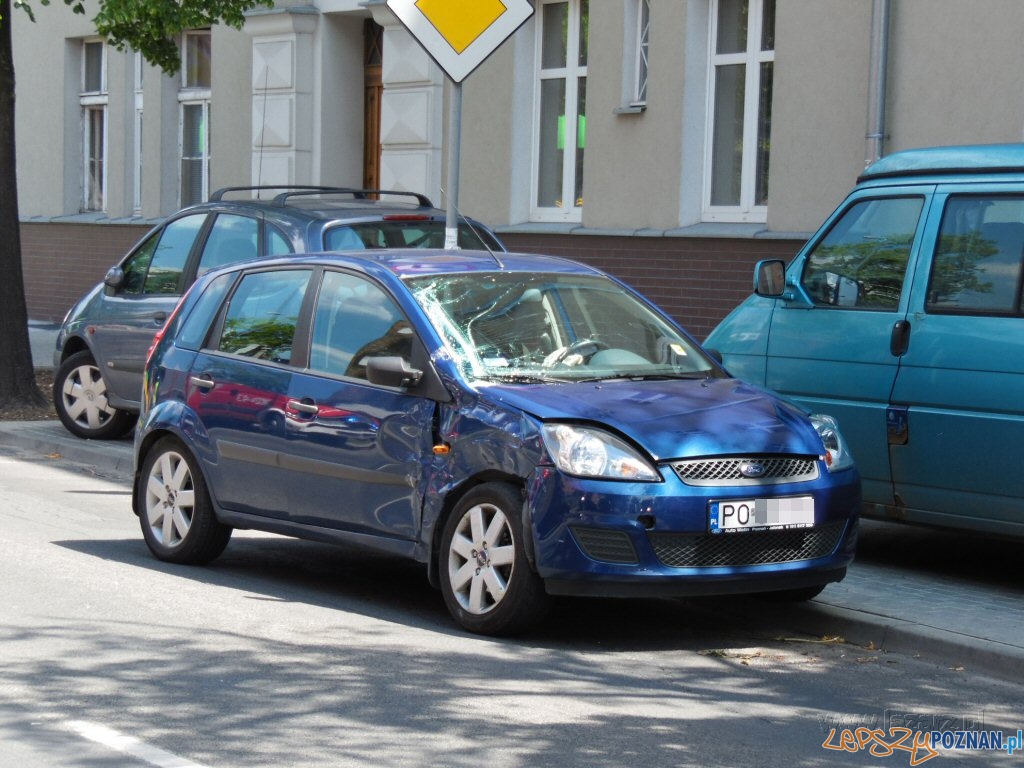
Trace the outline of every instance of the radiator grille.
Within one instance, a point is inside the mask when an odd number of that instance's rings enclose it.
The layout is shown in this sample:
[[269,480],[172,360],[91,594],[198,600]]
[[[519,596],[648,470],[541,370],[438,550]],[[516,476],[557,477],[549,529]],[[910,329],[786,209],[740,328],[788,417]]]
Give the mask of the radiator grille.
[[839,545],[846,523],[835,523],[817,527],[804,529],[693,535],[687,534],[650,534],[649,538],[659,560],[668,567],[712,567],[772,564],[814,559],[832,554]]
[[695,486],[713,486],[766,485],[816,480],[819,475],[817,459],[808,457],[778,456],[774,457],[736,457],[690,460],[671,462],[672,468],[684,483]]

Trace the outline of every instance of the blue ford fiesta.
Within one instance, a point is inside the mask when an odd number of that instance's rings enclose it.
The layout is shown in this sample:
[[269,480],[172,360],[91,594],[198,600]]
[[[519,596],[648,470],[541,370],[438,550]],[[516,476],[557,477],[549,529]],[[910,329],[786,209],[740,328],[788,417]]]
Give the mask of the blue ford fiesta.
[[730,377],[676,324],[626,286],[593,268],[560,258],[505,253],[383,250],[346,254],[318,254],[246,263],[208,274],[195,284],[158,335],[148,361],[135,452],[133,506],[153,555],[177,563],[206,563],[222,553],[234,528],[256,529],[323,541],[359,544],[422,561],[455,620],[467,630],[487,634],[515,633],[541,618],[550,594],[628,596],[763,593],[790,600],[809,599],[843,576],[854,555],[860,499],[860,479],[836,423]]

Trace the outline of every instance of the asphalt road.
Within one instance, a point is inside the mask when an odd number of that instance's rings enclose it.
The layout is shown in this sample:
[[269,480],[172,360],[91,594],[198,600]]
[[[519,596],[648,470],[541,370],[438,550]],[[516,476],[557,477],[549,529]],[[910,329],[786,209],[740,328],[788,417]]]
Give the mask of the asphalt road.
[[[467,635],[454,626],[420,566],[385,556],[241,531],[215,565],[194,569],[163,564],[150,557],[131,511],[124,473],[96,471],[64,460],[45,461],[3,446],[0,462],[0,765],[51,766],[548,766],[760,766],[907,765],[928,755],[897,750],[886,757],[843,739],[844,729],[877,726],[890,744],[889,727],[912,717],[1015,734],[1022,723],[1022,685],[964,669],[956,660],[890,652],[800,633],[764,613],[745,617],[742,608],[722,612],[719,601],[560,601],[545,627],[526,637],[501,641]],[[1013,764],[1004,752],[942,752],[941,765]]]

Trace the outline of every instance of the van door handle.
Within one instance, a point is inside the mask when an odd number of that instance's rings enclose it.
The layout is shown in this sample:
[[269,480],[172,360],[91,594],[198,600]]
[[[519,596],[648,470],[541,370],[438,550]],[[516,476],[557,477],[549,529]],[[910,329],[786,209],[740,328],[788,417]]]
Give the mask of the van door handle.
[[890,345],[890,351],[893,356],[899,357],[905,354],[909,347],[911,324],[908,320],[900,320],[894,324],[891,336]]

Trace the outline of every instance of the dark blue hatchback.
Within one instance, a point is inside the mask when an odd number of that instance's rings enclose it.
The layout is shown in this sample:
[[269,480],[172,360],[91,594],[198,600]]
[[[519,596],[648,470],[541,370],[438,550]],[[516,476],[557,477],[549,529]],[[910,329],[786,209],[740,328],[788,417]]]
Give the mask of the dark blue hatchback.
[[384,250],[344,254],[317,254],[243,264],[204,276],[183,299],[155,343],[147,366],[142,410],[135,440],[136,472],[133,501],[147,543],[157,558],[180,563],[207,563],[225,548],[233,528],[251,528],[324,541],[360,544],[422,561],[455,619],[467,630],[490,634],[511,633],[541,618],[548,594],[620,596],[767,593],[786,599],[808,599],[844,576],[855,550],[860,480],[835,421],[812,414],[729,376],[676,324],[621,283],[590,267],[560,258],[503,253]]

